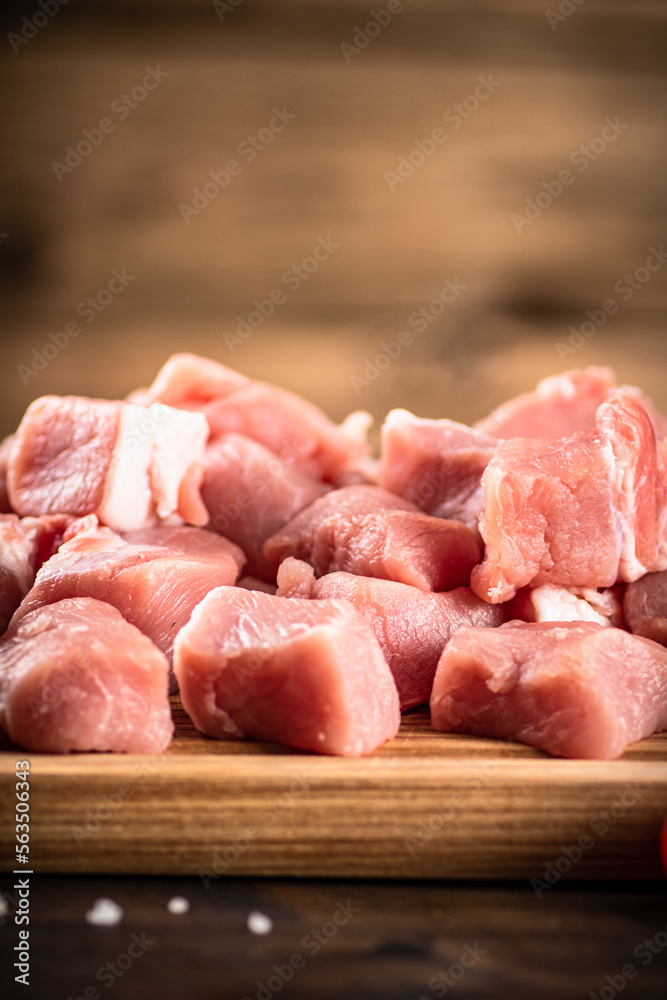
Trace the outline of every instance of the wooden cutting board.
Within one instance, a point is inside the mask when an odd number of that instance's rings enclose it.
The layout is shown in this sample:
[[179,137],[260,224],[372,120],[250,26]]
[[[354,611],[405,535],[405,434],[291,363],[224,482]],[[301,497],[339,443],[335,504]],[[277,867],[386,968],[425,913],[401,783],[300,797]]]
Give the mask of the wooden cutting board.
[[341,759],[302,753],[268,744],[213,741],[197,734],[175,698],[177,736],[166,755],[151,757],[115,754],[38,755],[16,750],[6,743],[0,756],[0,837],[2,869],[14,869],[14,769],[16,760],[30,760],[31,864],[35,872],[164,873],[199,874],[204,880],[233,875],[358,876],[404,878],[540,878],[545,889],[560,878],[660,878],[658,832],[667,812],[667,734],[657,735],[631,747],[621,760],[610,762],[560,760],[522,745],[430,731],[426,708],[406,713],[398,738],[365,759]]

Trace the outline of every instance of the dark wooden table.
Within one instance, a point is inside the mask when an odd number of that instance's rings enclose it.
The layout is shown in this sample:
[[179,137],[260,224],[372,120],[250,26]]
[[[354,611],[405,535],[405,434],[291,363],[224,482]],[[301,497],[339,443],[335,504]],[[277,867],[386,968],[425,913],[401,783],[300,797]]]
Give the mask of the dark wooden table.
[[[556,886],[539,898],[527,883],[323,881],[220,879],[205,887],[200,879],[44,876],[32,878],[30,934],[32,965],[30,988],[12,987],[8,969],[17,931],[9,914],[1,931],[3,998],[16,995],[47,1000],[83,997],[138,998],[202,1000],[290,998],[364,1000],[426,1000],[447,996],[485,1000],[593,1000],[608,1000],[622,992],[624,1000],[664,998],[667,981],[667,887],[661,883]],[[85,912],[100,897],[111,897],[123,907],[124,917],[117,927],[95,927],[85,923]],[[245,921],[253,910],[270,916],[274,929],[265,936],[251,934]],[[170,915],[165,904],[174,895],[186,896],[192,906],[186,915]],[[1,886],[11,898],[11,882],[5,878]],[[129,965],[126,956],[131,945],[136,956]]]

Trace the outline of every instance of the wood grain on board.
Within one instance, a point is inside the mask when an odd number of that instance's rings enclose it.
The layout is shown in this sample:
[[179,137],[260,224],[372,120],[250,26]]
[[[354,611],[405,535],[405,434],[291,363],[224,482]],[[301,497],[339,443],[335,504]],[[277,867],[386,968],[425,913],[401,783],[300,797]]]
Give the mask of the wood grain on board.
[[[659,875],[658,834],[667,810],[667,734],[660,734],[631,747],[621,760],[610,762],[559,760],[520,744],[431,732],[426,709],[406,713],[399,737],[364,759],[319,757],[268,744],[210,740],[197,733],[176,704],[177,736],[166,755],[149,757],[100,754],[41,755],[5,750],[0,759],[4,803],[11,802],[15,759],[31,761],[31,859],[36,871],[169,874],[336,876],[412,878],[541,878],[550,862],[567,878],[651,878]],[[2,868],[13,867],[13,815],[2,809]]]

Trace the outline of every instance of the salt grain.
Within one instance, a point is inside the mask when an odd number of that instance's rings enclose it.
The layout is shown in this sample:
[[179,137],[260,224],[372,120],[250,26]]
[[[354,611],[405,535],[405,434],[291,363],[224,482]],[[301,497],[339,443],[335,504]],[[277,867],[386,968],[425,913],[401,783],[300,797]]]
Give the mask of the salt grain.
[[123,910],[121,906],[111,899],[105,898],[100,898],[95,901],[91,909],[86,912],[85,917],[87,923],[97,926],[115,926],[119,924],[123,916]]
[[177,896],[170,899],[167,904],[167,909],[170,914],[181,915],[187,913],[190,909],[190,902],[185,897]]
[[270,933],[273,928],[273,922],[270,917],[265,914],[258,911],[253,911],[248,915],[247,922],[247,926],[250,932],[257,935],[265,935]]

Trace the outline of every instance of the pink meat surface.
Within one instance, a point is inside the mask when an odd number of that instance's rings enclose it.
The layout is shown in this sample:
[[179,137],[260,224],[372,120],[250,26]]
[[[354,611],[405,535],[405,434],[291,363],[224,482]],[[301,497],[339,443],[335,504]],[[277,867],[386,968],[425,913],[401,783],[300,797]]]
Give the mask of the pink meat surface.
[[450,420],[432,420],[419,418],[405,410],[398,409],[390,411],[383,425],[381,435],[381,457],[379,482],[382,487],[410,501],[423,511],[434,516],[461,521],[477,529],[478,516],[484,505],[484,494],[481,482],[483,473],[499,443],[496,439],[464,425]]
[[469,584],[471,570],[480,560],[479,546],[473,532],[461,522],[434,518],[424,514],[407,501],[378,487],[356,486],[336,490],[322,497],[298,514],[281,530],[267,540],[263,550],[265,557],[278,565],[287,555],[305,560],[313,566],[318,577],[337,570],[364,576],[394,580],[425,590],[446,590]]
[[9,456],[13,443],[14,435],[10,435],[0,442],[0,514],[8,513],[12,513],[12,507],[9,499],[7,482],[8,470]]
[[623,610],[627,624],[631,632],[656,641],[667,647],[667,571],[648,574],[626,587],[623,603]]
[[371,626],[394,676],[403,710],[428,702],[437,664],[445,644],[459,628],[473,625],[490,628],[500,625],[504,619],[501,607],[481,601],[465,586],[446,593],[430,593],[396,582],[356,576],[342,572],[333,573],[316,580],[313,569],[306,563],[290,558],[283,562],[278,573],[279,593],[285,597],[347,600],[361,613]]
[[240,588],[219,588],[210,593],[196,608],[187,626],[180,633],[175,643],[174,668],[179,683],[183,705],[200,731],[218,738],[251,738],[273,741],[306,750],[354,757],[368,753],[398,733],[400,718],[399,701],[394,680],[370,626],[347,601],[294,601]]
[[61,515],[47,516],[40,518],[27,517],[20,520],[17,515],[0,515],[0,633],[4,632],[14,612],[33,584],[37,570],[56,551],[70,518]]
[[665,487],[667,482],[661,450],[656,447],[655,435],[645,409],[621,389],[597,409],[597,429],[556,440],[516,438],[500,443],[484,474],[485,508],[480,520],[480,531],[486,545],[484,562],[472,571],[471,586],[478,596],[495,603],[511,599],[520,587],[550,583],[566,587],[608,588],[618,581],[630,582],[647,572],[667,569],[665,518]]
[[622,604],[622,586],[598,590],[593,588],[567,588],[549,584],[534,588],[523,588],[507,605],[507,617],[530,622],[591,621],[607,627],[624,627]]
[[211,527],[240,546],[246,554],[248,573],[269,581],[275,581],[276,565],[261,554],[264,542],[287,523],[298,512],[328,491],[329,487],[282,460],[275,454],[253,440],[237,434],[225,434],[207,449],[206,471],[202,489],[202,497],[209,514]]
[[[534,391],[522,394],[504,403],[485,418],[474,425],[477,430],[496,438],[526,437],[551,439],[569,436],[577,432],[595,428],[597,408],[612,396],[617,389],[615,373],[609,367],[590,367],[583,370],[573,370],[541,380]],[[651,399],[647,397],[636,387],[623,385],[622,389],[644,407],[652,421],[657,437],[667,437],[667,420],[658,413]]]
[[224,434],[237,433],[258,441],[285,461],[296,466],[309,476],[329,481],[344,467],[369,451],[365,436],[370,418],[366,415],[360,420],[358,414],[352,415],[340,426],[336,425],[315,405],[286,390],[270,384],[248,378],[214,361],[191,354],[175,354],[167,361],[150,387],[133,394],[131,399],[145,403],[163,402],[170,406],[204,412],[208,420],[212,441]]
[[9,498],[16,512],[25,515],[64,513],[79,516],[95,513],[102,522],[119,531],[142,527],[175,514],[194,524],[206,524],[207,516],[197,489],[203,475],[203,457],[208,428],[204,417],[158,405],[147,408],[122,402],[74,397],[43,396],[32,403],[23,417],[10,452],[8,470]]
[[232,543],[210,532],[190,527],[158,527],[128,536],[133,538],[132,544],[107,528],[95,527],[90,518],[70,527],[69,536],[54,556],[43,565],[36,577],[34,585],[16,612],[12,624],[37,608],[69,598],[89,597],[110,603],[132,624],[149,637],[164,654],[171,658],[175,635],[188,620],[196,604],[213,588],[235,583],[244,555]]
[[233,571],[232,562],[236,565],[237,575],[245,566],[245,557],[241,548],[228,539],[222,537],[207,528],[203,529],[188,525],[170,525],[162,524],[123,533],[122,538],[131,545],[142,546],[155,546],[169,550],[174,554],[181,553],[189,557],[210,560],[215,566],[222,562],[229,566],[229,572]]
[[497,629],[462,628],[447,645],[438,664],[430,702],[432,726],[435,730],[467,733],[524,742],[558,756],[589,759],[613,760],[621,755],[629,745],[667,727],[667,651],[657,643],[591,622],[535,623],[510,622]]
[[111,606],[93,599],[64,600],[33,611],[11,627],[0,641],[0,726],[14,742],[34,752],[56,753],[77,750],[121,751],[142,754],[163,752],[171,741],[173,730],[168,692],[168,662],[162,653]]

